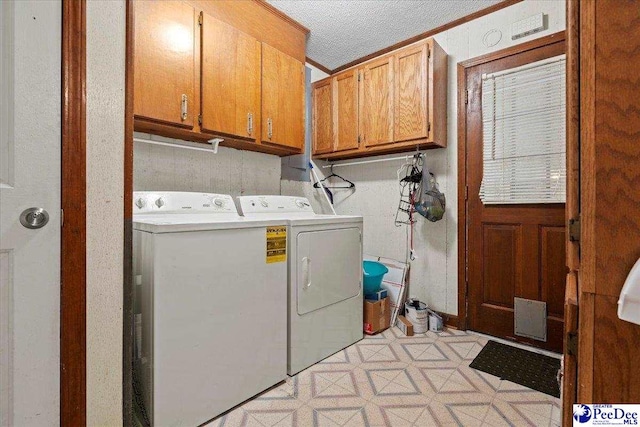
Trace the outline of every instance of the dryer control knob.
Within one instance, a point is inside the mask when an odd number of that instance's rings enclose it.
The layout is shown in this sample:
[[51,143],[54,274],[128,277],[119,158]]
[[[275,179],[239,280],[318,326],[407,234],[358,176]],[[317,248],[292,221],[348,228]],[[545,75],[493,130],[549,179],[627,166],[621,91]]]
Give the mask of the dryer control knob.
[[146,200],[142,198],[138,198],[135,202],[135,205],[140,209],[142,209],[146,204]]
[[304,201],[299,199],[295,201],[296,206],[302,209],[306,206],[309,206],[309,204]]
[[214,204],[214,205],[221,208],[225,206],[225,202],[224,200],[220,198],[217,198],[213,200]]
[[163,199],[162,198],[158,198],[155,202],[155,205],[159,208],[161,208],[165,203]]
[[263,200],[260,201],[260,202],[263,207],[267,207],[269,206],[267,201]]

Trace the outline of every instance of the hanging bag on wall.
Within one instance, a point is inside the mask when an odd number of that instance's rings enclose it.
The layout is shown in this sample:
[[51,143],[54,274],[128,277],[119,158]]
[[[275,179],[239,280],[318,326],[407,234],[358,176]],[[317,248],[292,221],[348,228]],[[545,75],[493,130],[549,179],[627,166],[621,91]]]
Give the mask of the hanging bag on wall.
[[444,194],[440,192],[434,175],[430,173],[425,164],[422,175],[422,180],[418,198],[414,205],[417,212],[432,222],[435,222],[443,218],[445,211],[446,202]]

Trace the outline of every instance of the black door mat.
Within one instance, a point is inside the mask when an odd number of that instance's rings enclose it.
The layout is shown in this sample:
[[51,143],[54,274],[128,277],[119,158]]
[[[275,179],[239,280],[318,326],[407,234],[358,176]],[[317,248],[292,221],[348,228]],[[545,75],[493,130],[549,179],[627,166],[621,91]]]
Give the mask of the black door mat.
[[554,397],[560,397],[560,392],[557,380],[557,374],[560,367],[560,360],[555,358],[503,344],[490,340],[471,363],[470,367],[538,391]]

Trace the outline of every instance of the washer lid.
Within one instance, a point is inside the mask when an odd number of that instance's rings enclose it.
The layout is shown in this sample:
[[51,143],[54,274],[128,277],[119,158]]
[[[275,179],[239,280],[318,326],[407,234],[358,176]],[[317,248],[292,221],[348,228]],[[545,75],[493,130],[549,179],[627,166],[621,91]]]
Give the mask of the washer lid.
[[216,230],[227,229],[263,228],[271,226],[287,226],[286,221],[275,219],[254,219],[244,218],[235,214],[227,216],[220,215],[200,214],[184,214],[168,215],[136,215],[133,219],[133,229],[153,233],[167,233]]
[[154,233],[162,233],[240,228],[254,228],[275,225],[287,225],[283,222],[268,218],[247,219],[239,215],[231,196],[211,193],[179,192],[168,192],[162,191],[156,192],[144,191],[142,192],[134,192],[134,208],[133,223],[134,229]]

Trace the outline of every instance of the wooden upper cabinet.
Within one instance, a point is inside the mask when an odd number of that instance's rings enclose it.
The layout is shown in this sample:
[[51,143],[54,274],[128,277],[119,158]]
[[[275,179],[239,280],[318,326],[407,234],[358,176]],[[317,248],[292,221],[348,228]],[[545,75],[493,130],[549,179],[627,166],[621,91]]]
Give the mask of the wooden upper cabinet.
[[335,140],[334,151],[340,151],[356,149],[359,147],[358,107],[359,91],[359,70],[351,70],[339,74],[332,78],[333,82],[333,97],[335,101],[333,107],[334,138]]
[[265,43],[262,43],[262,133],[261,137],[263,142],[299,151],[304,150],[305,136],[304,122],[305,86],[305,77],[304,64],[292,57],[281,52]]
[[332,76],[333,94],[332,100],[333,120],[333,147],[332,151],[314,150],[314,156],[327,159],[340,159],[367,156],[429,148],[447,147],[447,55],[434,39],[430,38],[366,62],[358,67],[349,69]]
[[360,124],[360,130],[361,138],[367,147],[392,143],[394,136],[394,56],[390,56],[364,64],[361,83]]
[[203,12],[202,24],[201,55],[202,67],[202,118],[201,129],[206,132],[235,136],[252,140],[257,140],[260,129],[260,87],[261,45],[256,39],[221,21]]
[[127,60],[133,61],[134,111],[134,130],[189,141],[208,142],[214,138],[222,139],[221,145],[279,155],[288,155],[302,152],[305,142],[305,48],[308,29],[262,0],[134,0],[133,5],[133,48]]
[[135,17],[134,38],[134,114],[137,118],[189,129],[193,127],[198,113],[198,106],[196,100],[196,52],[195,43],[197,16],[193,7],[186,3],[174,1],[133,1]]
[[334,143],[332,100],[333,92],[332,78],[328,78],[321,81],[314,83],[312,91],[312,103],[313,141],[313,150],[314,154],[318,154],[332,152]]
[[427,90],[428,84],[428,47],[425,42],[402,50],[394,55],[395,67],[394,86],[394,141],[398,142],[428,137],[428,107],[427,102],[428,94]]

